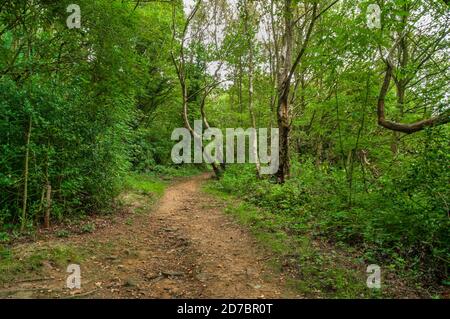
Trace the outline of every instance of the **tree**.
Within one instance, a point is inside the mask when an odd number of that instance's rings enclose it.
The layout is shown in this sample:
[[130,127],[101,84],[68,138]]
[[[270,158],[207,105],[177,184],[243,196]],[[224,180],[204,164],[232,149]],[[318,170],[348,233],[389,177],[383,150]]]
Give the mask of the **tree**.
[[[387,53],[380,52],[385,64],[386,68],[378,99],[377,113],[378,117],[378,124],[389,130],[410,134],[423,130],[428,127],[438,126],[450,122],[450,109],[446,106],[439,106],[445,98],[443,91],[436,87],[436,80],[443,84],[449,80],[446,74],[448,63],[444,61],[448,47],[449,17],[443,9],[441,4],[420,4],[410,1],[406,1],[399,7],[392,8],[393,14],[401,18],[391,22],[390,26],[396,29],[394,43]],[[432,106],[424,114],[429,114],[429,118],[407,124],[386,119],[386,97],[390,88],[390,82],[394,78],[399,116],[401,120],[404,116],[411,97],[407,93],[422,95],[425,99],[419,96],[418,102],[423,104],[438,103],[437,107]],[[418,86],[422,85],[421,80],[428,84],[431,88],[422,89]],[[415,105],[415,111],[422,109],[422,105]],[[431,80],[427,74],[432,74],[435,79]],[[419,81],[414,82],[418,77]]]

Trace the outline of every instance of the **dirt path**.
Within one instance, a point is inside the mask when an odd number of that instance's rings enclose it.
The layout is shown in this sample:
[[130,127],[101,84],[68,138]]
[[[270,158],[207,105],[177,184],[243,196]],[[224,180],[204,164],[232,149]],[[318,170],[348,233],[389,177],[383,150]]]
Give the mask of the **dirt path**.
[[[266,266],[267,254],[257,244],[254,238],[244,229],[223,213],[222,203],[200,191],[201,184],[210,176],[202,175],[170,186],[154,209],[146,209],[140,214],[134,213],[118,218],[110,225],[91,234],[79,236],[63,240],[54,240],[54,244],[70,242],[71,246],[79,249],[88,254],[80,264],[82,274],[82,289],[74,292],[65,288],[66,271],[50,264],[44,266],[43,276],[52,279],[4,286],[2,292],[9,291],[8,297],[67,297],[74,296],[90,298],[266,298],[298,297],[286,290],[286,279],[279,274],[274,273]],[[37,242],[37,246],[48,244]],[[141,203],[136,203],[135,207],[140,207]]]

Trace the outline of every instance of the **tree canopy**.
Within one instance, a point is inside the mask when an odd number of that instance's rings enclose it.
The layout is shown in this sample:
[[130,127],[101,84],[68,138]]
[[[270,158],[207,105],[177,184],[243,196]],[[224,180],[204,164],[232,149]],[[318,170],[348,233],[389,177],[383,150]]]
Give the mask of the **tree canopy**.
[[202,120],[205,128],[279,128],[280,169],[272,176],[261,175],[259,158],[253,166],[213,162],[211,166],[225,189],[242,194],[261,207],[294,217],[304,224],[315,222],[312,231],[333,241],[361,247],[376,246],[376,254],[401,262],[407,260],[431,281],[440,282],[446,279],[450,257],[449,218],[449,102],[450,82],[449,45],[450,11],[444,1],[393,0],[389,1],[362,0],[318,1],[278,0],[262,1],[240,0],[141,1],[77,0],[81,15],[80,28],[69,28],[67,7],[74,1],[22,0],[1,0],[0,5],[0,237],[19,231],[25,232],[71,216],[110,211],[123,186],[123,178],[131,171],[146,173],[181,167],[171,161],[172,131],[185,126],[194,137],[193,120]]

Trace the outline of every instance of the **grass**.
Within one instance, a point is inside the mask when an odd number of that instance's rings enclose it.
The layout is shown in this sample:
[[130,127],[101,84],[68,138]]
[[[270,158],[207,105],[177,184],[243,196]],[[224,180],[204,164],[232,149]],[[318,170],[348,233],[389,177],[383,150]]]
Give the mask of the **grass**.
[[168,182],[162,180],[156,176],[139,174],[135,173],[136,174],[130,174],[126,179],[124,185],[124,191],[119,198],[119,202],[123,205],[128,206],[132,206],[134,212],[139,214],[147,212],[163,195],[168,184]]
[[125,189],[153,195],[157,197],[162,196],[167,186],[167,182],[165,182],[157,178],[158,177],[136,174],[131,174],[126,178],[125,183]]
[[210,182],[204,186],[204,191],[227,202],[226,213],[231,215],[241,224],[248,228],[262,245],[275,254],[271,263],[277,271],[292,273],[290,284],[300,295],[310,298],[378,298],[390,296],[390,291],[370,289],[366,287],[366,265],[353,256],[348,252],[336,247],[331,247],[313,238],[313,236],[302,231],[298,231],[299,226],[291,216],[280,213],[274,213],[257,207],[253,205],[239,200],[234,196],[223,192],[214,187],[214,182]]
[[46,262],[58,268],[63,268],[72,263],[79,263],[83,260],[83,256],[73,247],[61,244],[56,246],[38,247],[34,247],[34,245],[28,246],[24,249],[0,247],[0,283],[11,282],[16,278],[25,279],[32,278],[39,274],[42,268]]
[[151,175],[159,179],[168,180],[168,181],[179,178],[192,176],[197,175],[208,170],[208,166],[195,164],[193,165],[187,165],[183,164],[184,165],[158,166],[154,167],[152,172],[148,173]]

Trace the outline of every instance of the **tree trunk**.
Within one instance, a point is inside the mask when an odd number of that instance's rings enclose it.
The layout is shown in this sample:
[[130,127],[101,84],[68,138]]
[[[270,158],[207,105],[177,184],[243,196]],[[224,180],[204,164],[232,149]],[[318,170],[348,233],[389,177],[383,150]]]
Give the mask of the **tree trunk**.
[[290,125],[289,110],[289,106],[287,98],[282,100],[279,104],[278,120],[279,132],[279,154],[279,169],[277,175],[277,179],[279,183],[284,183],[290,176],[290,164],[289,143],[291,127]]
[[26,148],[24,164],[24,185],[23,196],[22,207],[21,226],[20,231],[24,231],[26,223],[27,200],[28,198],[28,188],[29,166],[29,152],[31,135],[32,123],[31,114],[29,120],[28,124],[28,128],[26,138]]
[[307,47],[316,21],[319,15],[316,16],[318,4],[314,2],[311,12],[309,25],[298,53],[293,60],[294,36],[294,32],[293,28],[295,23],[293,20],[293,13],[294,9],[292,4],[292,0],[285,0],[284,11],[284,24],[285,28],[283,38],[283,47],[284,51],[281,57],[281,65],[282,69],[278,78],[278,106],[277,110],[279,130],[280,155],[279,158],[279,169],[276,175],[279,183],[284,183],[290,176],[289,142],[291,127],[291,120],[289,99],[291,87],[291,81],[295,72],[303,57]]
[[285,29],[283,39],[283,45],[284,51],[282,55],[282,69],[279,76],[278,95],[278,103],[277,110],[279,133],[279,169],[277,173],[277,179],[279,183],[283,183],[290,177],[290,167],[289,144],[291,125],[289,99],[291,77],[292,59],[292,52],[294,44],[292,22],[292,0],[285,0],[284,11],[285,20],[284,21],[284,25]]
[[47,184],[46,189],[46,203],[44,219],[44,228],[48,229],[49,227],[50,229],[50,223],[51,205],[51,191],[52,189],[51,184]]
[[[253,99],[254,91],[253,81],[254,71],[254,53],[253,42],[254,40],[253,35],[249,29],[249,11],[253,11],[254,7],[248,8],[249,4],[246,0],[244,9],[246,18],[245,23],[245,30],[247,38],[247,42],[249,51],[249,59],[248,66],[249,70],[248,79],[248,105],[252,127],[256,130],[256,116],[255,116]],[[259,179],[261,177],[260,168],[260,163],[258,153],[258,142],[256,137],[253,141],[254,145],[253,146],[255,162],[256,170],[256,174]]]

